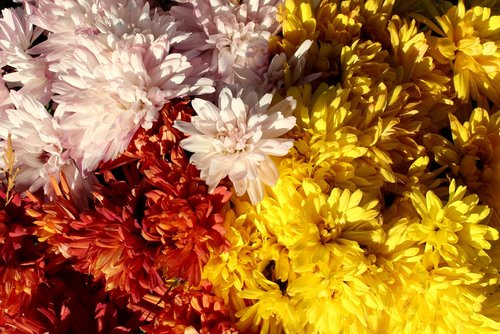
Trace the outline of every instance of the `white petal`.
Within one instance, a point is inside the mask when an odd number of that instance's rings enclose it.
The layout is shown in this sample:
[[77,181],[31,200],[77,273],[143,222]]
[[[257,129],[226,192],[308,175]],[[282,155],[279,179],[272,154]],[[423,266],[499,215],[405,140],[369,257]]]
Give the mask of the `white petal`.
[[183,133],[192,135],[201,134],[195,126],[191,123],[179,120],[175,120],[173,126],[175,128],[183,132]]
[[247,164],[246,164],[241,160],[239,159],[234,162],[233,167],[229,173],[229,177],[232,182],[243,179],[247,174]]
[[202,136],[195,135],[188,138],[183,139],[180,143],[180,146],[184,149],[191,152],[202,153],[208,153],[214,150],[214,148],[210,140],[208,140]]
[[217,122],[220,110],[212,103],[202,99],[196,98],[191,101],[191,103],[192,107],[200,118],[213,121],[214,123]]
[[267,185],[271,186],[275,185],[279,177],[279,173],[274,163],[270,158],[266,158],[266,160],[260,164],[259,169],[260,173],[259,176],[262,182]]
[[219,107],[221,110],[228,109],[231,107],[231,102],[233,98],[233,97],[232,93],[230,89],[226,87],[225,87],[220,91],[219,98]]
[[240,179],[242,180],[238,180],[232,181],[235,191],[238,196],[242,196],[247,190],[247,188],[246,184],[247,180],[245,179]]
[[275,139],[269,139],[261,140],[256,146],[264,153],[268,155],[277,156],[283,156],[287,155],[289,150],[293,147],[293,141],[290,139],[280,138]]
[[254,180],[249,180],[248,183],[247,188],[247,192],[252,203],[254,205],[258,204],[263,198],[264,196],[264,189],[263,185],[258,178]]

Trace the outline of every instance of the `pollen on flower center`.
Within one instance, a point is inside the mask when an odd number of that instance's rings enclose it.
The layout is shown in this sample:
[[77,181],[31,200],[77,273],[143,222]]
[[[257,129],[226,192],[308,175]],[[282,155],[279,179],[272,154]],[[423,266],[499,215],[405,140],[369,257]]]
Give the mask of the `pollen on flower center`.
[[340,236],[342,232],[342,229],[340,225],[327,222],[324,221],[319,224],[318,227],[321,242],[324,244],[334,240]]

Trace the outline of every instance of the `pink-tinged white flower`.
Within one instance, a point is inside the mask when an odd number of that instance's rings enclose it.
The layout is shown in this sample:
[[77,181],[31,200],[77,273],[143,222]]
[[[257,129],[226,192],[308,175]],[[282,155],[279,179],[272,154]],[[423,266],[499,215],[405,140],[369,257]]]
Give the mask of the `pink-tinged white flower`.
[[128,36],[138,34],[151,34],[156,38],[166,35],[175,42],[174,36],[175,28],[174,19],[162,12],[159,8],[151,9],[149,3],[143,0],[37,0],[35,9],[29,20],[40,27],[46,29],[49,33],[47,40],[34,47],[31,52],[45,54],[50,61],[56,61],[76,44],[78,35],[104,35],[119,39]]
[[174,46],[183,51],[198,51],[210,64],[210,74],[215,79],[228,84],[244,84],[257,86],[262,83],[262,76],[267,70],[269,63],[268,41],[271,36],[279,31],[280,26],[276,19],[276,8],[277,0],[249,0],[238,2],[227,0],[183,0],[179,6],[173,6],[169,11],[179,22],[179,29],[190,33],[190,37]]
[[208,101],[200,99],[193,99],[192,105],[198,116],[192,117],[191,122],[176,121],[174,126],[190,136],[180,142],[181,148],[194,153],[189,160],[201,171],[200,176],[209,186],[209,191],[213,191],[222,179],[228,176],[232,183],[238,196],[248,193],[251,202],[256,204],[264,197],[264,185],[274,186],[278,178],[278,170],[269,156],[285,156],[293,145],[293,140],[289,139],[279,138],[293,128],[295,124],[295,119],[292,115],[296,102],[290,96],[271,107],[270,106],[274,94],[265,94],[260,100],[256,93],[240,90],[235,97],[227,87],[220,91],[218,107]]
[[207,94],[214,91],[212,80],[200,78],[200,71],[204,68],[183,55],[176,53],[169,53],[171,39],[166,35],[156,39],[153,35],[136,34],[120,39],[109,36],[78,36],[76,49],[51,66],[51,70],[57,75],[53,90],[57,95],[52,99],[59,104],[55,114],[63,131],[64,144],[70,151],[70,155],[84,172],[94,171],[101,161],[107,161],[115,158],[126,149],[135,132],[141,127],[149,129],[158,117],[158,112],[167,100],[187,95]]
[[[19,168],[15,183],[17,191],[29,190],[31,192],[35,192],[43,188],[44,193],[50,197],[54,195],[51,180],[51,175],[59,181],[60,171],[64,173],[69,184],[77,197],[81,198],[90,193],[91,185],[94,181],[93,177],[84,179],[67,152],[61,144],[61,133],[56,122],[41,103],[32,97],[15,92],[10,92],[10,98],[16,109],[8,109],[0,112],[0,155],[5,154],[6,140],[11,133],[12,147],[15,153],[15,168]],[[3,156],[0,160],[0,167],[5,168]]]
[[[4,114],[5,110],[9,109],[13,107],[13,105],[10,98],[10,94],[9,90],[6,85],[5,82],[1,76],[0,77],[0,115]],[[1,122],[1,117],[0,120]]]
[[43,29],[34,26],[28,21],[27,17],[30,13],[32,9],[31,5],[26,4],[24,9],[19,8],[2,10],[2,18],[0,18],[0,67],[9,66],[14,70],[4,75],[4,79],[12,87],[21,87],[20,91],[24,94],[32,96],[45,104],[50,100],[51,94],[51,75],[47,70],[47,63],[45,58],[41,56],[33,57],[29,54],[29,50],[32,44],[42,33]]

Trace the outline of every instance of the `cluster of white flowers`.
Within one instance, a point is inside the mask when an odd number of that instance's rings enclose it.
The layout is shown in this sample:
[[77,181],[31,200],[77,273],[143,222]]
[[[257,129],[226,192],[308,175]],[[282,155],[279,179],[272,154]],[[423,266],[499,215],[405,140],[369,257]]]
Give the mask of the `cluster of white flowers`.
[[[212,189],[227,175],[239,196],[247,192],[254,204],[264,196],[264,184],[275,185],[278,173],[269,155],[284,156],[292,145],[292,140],[276,139],[294,127],[295,119],[291,116],[295,103],[290,97],[269,108],[273,96],[269,89],[283,83],[283,68],[287,61],[302,67],[310,42],[305,42],[299,53],[289,60],[282,54],[269,59],[268,39],[281,28],[275,17],[279,0],[253,0],[237,3],[227,0],[183,0],[166,12],[144,0],[23,0],[23,8],[3,10],[0,22],[0,66],[4,69],[3,80],[16,93],[3,92],[1,97],[2,120],[0,139],[5,140],[11,132],[14,146],[19,151],[17,164],[22,170],[19,185],[34,191],[44,187],[46,195],[50,193],[50,175],[57,177],[61,171],[69,178],[73,189],[90,189],[93,179],[89,176],[102,163],[116,158],[125,150],[138,129],[151,127],[165,102],[178,97],[201,95],[191,103],[198,114],[189,125],[180,121],[176,126],[190,136],[182,142],[183,148],[194,153],[191,161],[201,172],[201,176]],[[219,106],[211,104],[219,95]],[[28,137],[38,139],[25,144]],[[50,104],[52,114],[44,108]]]

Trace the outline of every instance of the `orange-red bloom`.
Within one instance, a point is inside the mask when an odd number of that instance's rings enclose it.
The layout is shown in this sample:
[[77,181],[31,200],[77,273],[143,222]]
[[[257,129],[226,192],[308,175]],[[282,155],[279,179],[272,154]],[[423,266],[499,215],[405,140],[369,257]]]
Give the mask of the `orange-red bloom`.
[[145,310],[150,310],[145,314],[149,319],[153,319],[151,324],[141,327],[141,329],[149,334],[181,334],[188,333],[211,334],[225,334],[238,333],[236,325],[229,320],[229,312],[222,299],[210,293],[212,287],[210,283],[203,281],[200,289],[196,289],[187,285],[176,285],[166,289],[163,295],[146,295],[143,301]]
[[[192,112],[187,101],[167,104],[162,110],[160,119],[150,131],[140,130],[125,153],[116,160],[102,165],[99,172],[101,184],[94,188],[92,203],[88,209],[80,209],[72,199],[68,186],[62,176],[60,185],[53,181],[57,196],[55,201],[41,204],[39,209],[29,211],[38,226],[36,233],[40,241],[48,243],[53,253],[61,254],[73,263],[73,268],[82,273],[91,275],[94,282],[102,281],[113,300],[117,298],[130,298],[131,306],[138,305],[145,295],[163,295],[167,290],[164,279],[180,279],[192,285],[199,285],[201,278],[201,271],[211,252],[221,252],[229,246],[223,226],[223,210],[231,194],[224,186],[218,187],[213,194],[208,194],[208,189],[195,167],[190,164],[185,152],[177,145],[184,135],[172,127],[174,119],[188,119]],[[184,292],[178,291],[171,296],[173,301],[178,299],[199,313],[206,309],[208,320],[210,307],[220,311],[222,301],[213,301],[204,296],[207,290],[200,295],[184,297]],[[190,324],[191,313],[182,312],[176,320],[180,324]],[[195,302],[193,298],[200,298],[201,310],[190,304]],[[98,314],[105,314],[113,310],[100,307]],[[110,327],[106,321],[100,321],[99,327]]]

